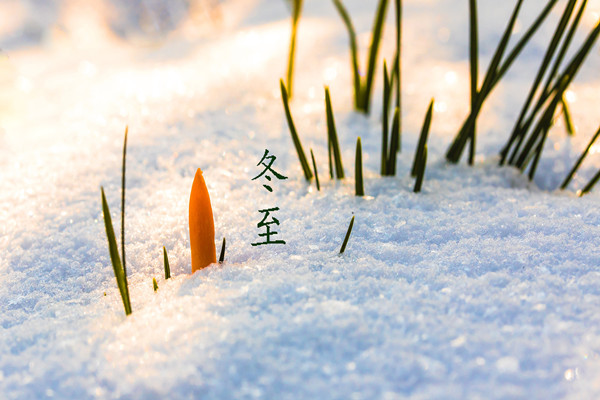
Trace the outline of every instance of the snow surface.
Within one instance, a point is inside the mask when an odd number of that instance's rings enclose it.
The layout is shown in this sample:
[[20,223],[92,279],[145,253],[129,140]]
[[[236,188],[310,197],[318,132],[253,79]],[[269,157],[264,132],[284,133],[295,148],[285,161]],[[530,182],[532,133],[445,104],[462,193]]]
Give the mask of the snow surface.
[[[553,27],[548,23],[491,98],[482,115],[476,167],[447,165],[442,156],[468,109],[467,1],[405,1],[404,118],[403,150],[395,179],[378,177],[380,131],[378,111],[367,118],[352,112],[347,35],[330,2],[307,0],[299,32],[296,91],[292,109],[306,150],[314,148],[323,188],[320,192],[304,181],[286,126],[277,83],[285,71],[290,15],[284,1],[172,2],[169,10],[161,2],[39,1],[2,2],[0,40],[0,174],[0,399],[290,398],[355,399],[596,399],[600,397],[600,218],[597,192],[578,199],[575,193],[600,167],[596,148],[566,193],[555,190],[598,125],[599,61],[597,46],[570,92],[578,135],[568,140],[561,121],[554,128],[534,183],[511,168],[497,168],[497,152],[506,139]],[[226,263],[191,274],[186,204],[197,167],[202,168],[212,197],[217,239],[227,237]],[[99,186],[104,185],[118,231],[122,134],[126,123],[130,129],[128,152],[126,246],[133,314],[125,317],[110,263],[102,219]],[[328,180],[322,84],[330,84],[347,177],[342,183]],[[430,155],[422,194],[413,194],[408,171],[429,98],[437,102],[429,144]],[[480,1],[482,63],[486,66],[513,2]],[[288,245],[251,247],[258,235],[259,208],[279,206],[280,234]],[[346,1],[359,33],[363,64],[375,2]],[[266,148],[278,157],[273,167],[290,179],[275,182],[272,195],[251,179],[261,171],[256,166]],[[360,134],[363,142],[367,197],[353,196],[354,143]],[[145,6],[152,15],[169,14],[163,25],[144,25],[139,10]],[[525,26],[545,2],[525,2],[520,26]],[[352,213],[357,218],[345,255],[337,254]],[[166,282],[162,276],[162,245],[168,248],[173,278]],[[590,1],[585,23],[588,29],[598,19],[600,1]],[[391,59],[393,30],[388,23],[383,53]],[[372,109],[380,110],[380,78]],[[158,278],[159,292],[152,291],[152,276]]]

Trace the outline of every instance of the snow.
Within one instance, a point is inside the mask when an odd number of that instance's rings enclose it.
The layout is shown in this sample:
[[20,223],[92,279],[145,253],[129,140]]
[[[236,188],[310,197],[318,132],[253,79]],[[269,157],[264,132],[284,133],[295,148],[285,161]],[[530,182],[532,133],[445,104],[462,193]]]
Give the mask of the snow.
[[[134,2],[116,18],[110,11],[120,2],[47,2],[43,13],[34,13],[34,0],[2,3],[1,20],[10,22],[0,33],[0,172],[0,399],[200,398],[447,399],[594,399],[600,397],[600,275],[598,194],[574,195],[600,167],[596,148],[566,193],[555,190],[598,125],[597,94],[600,88],[598,46],[570,90],[578,135],[567,139],[561,120],[552,131],[534,183],[511,168],[498,168],[496,154],[506,139],[549,35],[539,34],[486,105],[482,116],[476,167],[445,164],[444,153],[468,109],[467,2],[409,1],[405,2],[404,133],[397,178],[379,178],[380,125],[377,111],[368,118],[352,113],[347,33],[330,3],[307,0],[300,26],[293,113],[306,151],[313,147],[323,188],[305,183],[286,125],[277,85],[285,70],[290,18],[284,1],[231,1],[220,4],[218,17],[194,31],[194,22],[211,1],[174,2],[168,22],[149,32],[138,20],[140,3],[162,16],[160,2]],[[186,209],[195,169],[202,168],[211,193],[218,249],[222,236],[227,238],[226,262],[191,275]],[[126,124],[130,131],[127,164],[126,250],[133,315],[125,317],[111,266],[102,219],[99,187],[105,187],[114,222],[118,226],[122,135]],[[347,178],[342,183],[328,180],[323,85],[330,85]],[[423,193],[414,194],[408,172],[429,98],[436,100]],[[483,67],[487,64],[510,9],[505,3],[480,1]],[[277,231],[287,244],[254,247],[261,208],[279,206]],[[273,183],[274,193],[268,193],[254,177],[265,148],[278,157],[273,167],[290,179]],[[360,34],[362,64],[375,4],[346,0]],[[366,198],[354,197],[354,143],[362,136]],[[357,219],[344,256],[337,255],[352,214]],[[590,1],[585,23],[588,30],[597,18],[600,2]],[[162,245],[169,251],[172,279],[163,280]],[[524,3],[522,27],[544,2]],[[392,55],[392,27],[388,23],[383,54]],[[378,78],[373,110],[381,109]],[[12,21],[6,15],[9,5],[19,8]],[[153,292],[152,278],[156,276],[160,290]]]

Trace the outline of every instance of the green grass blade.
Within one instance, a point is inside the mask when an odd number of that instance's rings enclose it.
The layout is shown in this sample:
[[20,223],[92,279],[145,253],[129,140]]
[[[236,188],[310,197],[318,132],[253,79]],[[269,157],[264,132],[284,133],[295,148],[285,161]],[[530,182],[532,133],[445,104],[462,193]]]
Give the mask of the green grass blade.
[[351,234],[354,222],[355,216],[353,216],[351,220],[344,239],[339,253],[340,255],[344,253],[350,236]]
[[289,55],[288,59],[287,80],[287,90],[290,99],[293,95],[293,76],[295,60],[295,54],[297,33],[297,29],[300,16],[302,8],[302,4],[303,0],[293,0],[292,23],[292,30],[291,34]]
[[154,292],[157,292],[158,288],[158,284],[157,283],[156,278],[153,277],[153,288]]
[[579,196],[583,196],[585,194],[589,193],[593,188],[600,178],[600,172],[599,170],[596,174],[589,182],[581,191],[579,194]]
[[287,121],[288,125],[299,159],[301,165],[304,173],[305,178],[308,182],[312,177],[312,173],[309,166],[301,143],[294,124],[290,110],[287,91],[284,84],[283,80],[280,80],[280,85],[281,93]]
[[539,161],[541,157],[546,139],[547,139],[550,128],[552,125],[552,121],[544,126],[544,130],[534,155],[534,158],[529,173],[529,180],[532,181],[536,172]]
[[362,163],[362,150],[361,139],[359,136],[356,143],[355,166],[355,196],[364,196],[365,192],[364,191],[363,172]]
[[413,164],[411,171],[411,176],[415,177],[418,175],[419,165],[422,159],[424,149],[427,142],[428,137],[433,113],[434,99],[432,99],[429,105],[423,125],[421,132],[414,159]]
[[390,149],[388,157],[387,169],[386,174],[389,176],[396,176],[396,166],[397,156],[400,139],[400,132],[399,127],[400,119],[399,115],[400,113],[398,108],[395,108],[394,113],[392,125],[392,131]]
[[168,258],[168,255],[165,246],[163,246],[163,260],[165,276],[165,280],[170,278],[171,276],[170,266]]
[[421,191],[426,167],[427,158],[428,150],[427,145],[425,145],[422,151],[421,160],[420,160],[417,172],[415,184],[413,191],[414,193],[418,193]]
[[[469,5],[470,27],[469,33],[470,43],[470,50],[469,54],[470,58],[470,87],[471,113],[475,108],[475,106],[478,89],[479,60],[478,39],[478,23],[477,0],[469,0]],[[476,145],[476,126],[474,126],[471,132],[469,155],[469,164],[473,166],[474,162]]]
[[559,189],[563,190],[567,187],[570,182],[578,169],[589,152],[592,146],[597,139],[600,135],[600,127],[594,135],[583,152],[582,153],[573,167],[561,185]]
[[310,152],[313,166],[314,173],[316,184],[317,190],[320,191],[320,184],[318,176],[318,172],[316,163],[312,148],[310,148]]
[[331,102],[329,89],[326,85],[325,90],[325,94],[326,110],[327,120],[328,136],[330,140],[332,147],[333,152],[333,156],[335,163],[336,175],[337,179],[344,179],[344,172],[342,163],[341,154],[335,123]]
[[121,200],[121,236],[122,258],[122,263],[123,271],[125,282],[125,287],[128,295],[127,274],[126,264],[125,247],[125,200],[126,178],[126,155],[128,132],[128,126],[126,126],[124,137],[123,153],[122,160]]
[[[397,78],[396,82],[396,102],[395,107],[402,111],[402,96],[401,92],[402,84],[402,17],[402,0],[395,0],[396,20],[396,52],[393,75],[395,74]],[[398,130],[400,130],[398,134],[400,138],[402,118],[400,111],[399,116]],[[400,144],[397,150],[400,151]]]
[[330,179],[334,179],[334,175],[333,158],[332,144],[329,135],[328,136],[328,162]]
[[366,77],[361,110],[369,114],[372,91],[377,58],[378,53],[381,42],[388,0],[380,0],[379,3],[372,31],[372,35],[366,72]]
[[390,80],[388,76],[387,64],[384,58],[383,65],[384,84],[383,95],[383,110],[382,133],[382,142],[381,159],[380,174],[383,176],[387,175],[386,170],[387,166],[388,148],[388,139],[389,119],[388,110],[389,112],[390,92]]
[[568,103],[563,94],[563,96],[560,101],[563,113],[562,112],[563,116],[567,133],[570,137],[575,135],[575,128],[573,123],[570,109],[568,105]]
[[130,315],[132,311],[127,287],[127,283],[124,276],[124,272],[119,254],[109,209],[104,192],[103,187],[101,187],[102,205],[105,226],[109,247],[110,256],[113,269],[124,307],[126,315]]
[[224,237],[222,241],[222,245],[219,258],[219,264],[221,264],[223,263],[225,259],[226,243],[226,238]]
[[345,25],[349,35],[351,54],[351,60],[353,77],[354,93],[354,108],[358,110],[361,105],[362,92],[360,74],[358,60],[358,53],[356,35],[352,22],[347,11],[340,0],[332,0]]

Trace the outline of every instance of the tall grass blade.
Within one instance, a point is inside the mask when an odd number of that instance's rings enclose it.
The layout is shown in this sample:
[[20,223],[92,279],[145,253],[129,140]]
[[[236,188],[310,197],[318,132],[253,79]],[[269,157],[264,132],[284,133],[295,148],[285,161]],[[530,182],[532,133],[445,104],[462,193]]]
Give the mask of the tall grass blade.
[[400,121],[400,111],[396,106],[394,113],[392,125],[392,132],[390,148],[388,156],[388,162],[386,168],[387,169],[386,174],[389,176],[396,176],[396,165],[398,149],[400,141],[400,131],[399,127]]
[[316,184],[317,190],[320,191],[320,184],[319,180],[317,167],[315,159],[312,148],[310,148],[310,152],[313,166],[314,173]]
[[334,179],[334,174],[333,157],[332,144],[330,138],[328,134],[328,162],[330,179]]
[[[395,83],[396,85],[396,102],[395,106],[399,111],[399,117],[396,136],[401,139],[402,123],[402,95],[401,91],[402,87],[402,0],[395,0],[396,20],[396,53],[394,66],[392,75],[396,75],[397,79]],[[399,140],[398,145],[398,152],[401,151],[401,143]],[[395,135],[393,131],[391,135]]]
[[423,149],[421,158],[419,163],[415,184],[413,191],[414,193],[418,193],[421,191],[426,167],[428,149],[426,144]]
[[429,105],[423,125],[421,132],[414,159],[413,164],[411,171],[411,176],[417,177],[419,168],[419,164],[421,161],[423,156],[423,152],[427,141],[431,124],[434,103],[434,99],[432,99]]
[[573,123],[570,109],[564,95],[561,99],[561,101],[562,113],[564,118],[565,126],[567,133],[570,137],[575,135],[575,128]]
[[348,13],[340,0],[332,0],[345,25],[349,35],[351,54],[351,60],[353,77],[354,93],[354,108],[358,110],[361,105],[362,92],[361,87],[361,81],[358,62],[358,53],[355,29],[354,28]]
[[363,168],[362,167],[362,150],[361,139],[359,136],[356,143],[355,164],[355,196],[364,196]]
[[333,157],[335,162],[335,166],[336,174],[337,179],[344,179],[344,172],[342,163],[341,154],[335,123],[331,102],[329,89],[326,85],[325,90],[325,94],[326,110],[327,120],[328,136],[332,146],[333,153]]
[[294,124],[290,110],[289,105],[289,101],[287,92],[286,88],[282,79],[281,78],[280,83],[281,94],[287,121],[288,125],[299,159],[301,165],[304,173],[305,178],[308,182],[312,177],[312,173],[309,166],[301,143]]
[[[477,0],[469,0],[469,7],[470,27],[469,35],[470,41],[469,51],[470,61],[470,89],[471,111],[472,113],[475,108],[478,89],[479,60],[478,39],[478,23]],[[473,166],[474,162],[476,145],[476,121],[471,132],[469,159],[469,164]]]
[[125,203],[126,173],[126,155],[128,132],[128,126],[126,126],[124,137],[122,164],[121,194],[121,236],[122,258],[122,263],[126,290],[128,295],[127,274],[126,264],[125,247]]
[[154,292],[157,292],[158,288],[158,284],[157,283],[156,278],[153,277],[153,288]]
[[583,152],[562,183],[559,189],[563,190],[567,187],[570,182],[578,169],[589,152],[592,146],[597,139],[600,135],[600,127],[594,135]]
[[382,142],[381,159],[380,174],[383,176],[387,175],[386,168],[387,170],[388,144],[389,114],[390,92],[390,80],[388,76],[387,64],[384,58],[383,65],[384,84],[383,95],[383,110],[382,133]]
[[297,29],[302,7],[303,0],[293,0],[292,21],[292,28],[288,61],[287,78],[287,90],[290,99],[293,95],[293,76],[295,60]]
[[226,243],[226,238],[224,237],[222,241],[222,245],[218,262],[221,264],[223,263],[225,259]]
[[124,275],[124,272],[116,241],[111,216],[104,192],[103,187],[101,187],[102,206],[104,218],[105,228],[108,240],[110,257],[118,287],[120,292],[126,315],[132,314],[131,305],[127,286],[127,282]]
[[165,246],[163,246],[163,262],[164,266],[165,280],[169,279],[171,276],[170,265],[169,263],[167,251]]
[[378,53],[381,42],[388,0],[380,0],[378,6],[377,12],[372,31],[372,37],[369,52],[368,64],[367,64],[365,85],[363,95],[362,105],[361,109],[368,114],[370,109],[370,105],[377,58]]
[[351,234],[354,222],[355,216],[354,217],[353,215],[351,220],[344,239],[339,253],[340,255],[344,253],[350,236]]
[[579,194],[579,196],[583,196],[585,194],[589,193],[593,188],[600,178],[600,172],[599,170],[596,174],[589,182]]

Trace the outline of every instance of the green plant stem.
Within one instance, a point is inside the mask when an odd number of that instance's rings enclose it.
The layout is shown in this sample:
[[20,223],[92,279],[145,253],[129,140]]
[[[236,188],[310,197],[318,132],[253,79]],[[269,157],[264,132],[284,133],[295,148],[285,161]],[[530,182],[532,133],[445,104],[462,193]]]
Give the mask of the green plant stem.
[[[469,0],[470,34],[469,32],[470,42],[469,50],[470,62],[470,90],[471,112],[475,109],[476,100],[478,89],[479,52],[478,49],[478,23],[477,0]],[[473,165],[474,163],[476,144],[476,121],[471,132],[469,155],[469,165]]]
[[434,98],[430,102],[424,121],[421,132],[414,159],[413,164],[411,171],[411,176],[417,177],[419,169],[419,164],[422,160],[423,154],[424,149],[427,142],[428,137],[432,119],[434,102]]
[[351,52],[351,61],[353,77],[354,93],[354,109],[359,110],[361,106],[362,91],[361,86],[361,81],[358,60],[358,53],[355,29],[354,28],[348,13],[340,0],[332,0],[346,27],[348,32]]
[[562,183],[560,187],[561,190],[564,190],[568,185],[584,160],[594,143],[600,135],[600,127],[594,135],[583,152],[582,153],[573,167]]
[[102,206],[105,226],[108,241],[110,258],[111,258],[111,262],[124,307],[126,315],[132,314],[132,312],[129,294],[122,264],[117,245],[110,213],[103,188],[101,187]]
[[362,167],[362,150],[361,139],[359,136],[356,143],[355,164],[355,196],[364,196],[365,192],[364,191],[363,172]]
[[158,284],[157,283],[156,278],[153,277],[153,288],[154,292],[157,292],[158,288]]
[[370,105],[377,58],[378,53],[381,42],[388,1],[386,0],[380,0],[379,2],[372,32],[372,36],[366,73],[366,77],[363,95],[362,105],[361,110],[368,114],[370,110]]
[[310,152],[313,166],[314,173],[316,184],[317,190],[320,191],[320,184],[318,176],[318,172],[316,163],[312,148],[310,148]]
[[569,136],[574,136],[575,134],[575,128],[573,123],[572,120],[570,109],[566,100],[563,95],[561,99],[561,105],[563,113],[562,113],[564,118],[566,130]]
[[350,236],[351,234],[354,222],[355,216],[354,217],[353,215],[351,220],[344,239],[339,253],[340,255],[344,253]]
[[223,263],[225,259],[226,243],[226,238],[224,237],[222,241],[222,245],[219,258],[219,264],[221,264]]
[[422,151],[421,158],[419,162],[414,189],[413,190],[414,193],[418,193],[421,191],[422,187],[426,165],[428,150],[427,145],[425,145]]
[[337,179],[344,179],[344,172],[342,163],[341,152],[339,144],[331,102],[329,89],[326,85],[325,90],[325,94],[326,112],[327,120],[328,136],[331,143],[333,152],[333,156],[335,163],[336,175]]
[[129,295],[128,291],[127,276],[126,262],[125,249],[125,200],[126,178],[126,154],[127,146],[128,130],[128,126],[126,126],[124,137],[122,164],[121,194],[121,236],[122,258],[122,264],[125,283],[125,287],[128,297]]
[[165,280],[169,279],[171,276],[170,265],[169,263],[167,251],[165,246],[163,246],[163,262],[164,266]]
[[400,110],[396,107],[394,111],[392,126],[392,131],[390,148],[388,156],[388,161],[386,167],[387,170],[386,173],[389,176],[396,176],[396,166],[397,156],[400,139],[399,135],[400,131],[398,127],[400,122]]
[[292,23],[292,30],[291,34],[289,56],[288,60],[287,79],[287,89],[290,99],[293,95],[293,76],[295,60],[295,54],[297,33],[297,29],[300,16],[302,8],[302,4],[303,0],[293,0]]
[[383,105],[382,136],[381,163],[380,170],[380,174],[383,176],[387,175],[386,168],[387,168],[388,148],[388,140],[389,118],[388,111],[389,113],[390,91],[390,81],[388,77],[387,63],[384,58],[383,65],[384,84],[383,95]]
[[290,110],[287,91],[284,84],[283,80],[280,80],[280,86],[283,104],[289,129],[299,158],[300,163],[302,167],[306,181],[310,181],[313,176],[309,166],[301,143],[294,124]]

